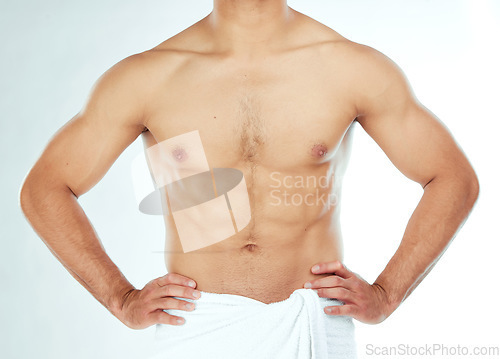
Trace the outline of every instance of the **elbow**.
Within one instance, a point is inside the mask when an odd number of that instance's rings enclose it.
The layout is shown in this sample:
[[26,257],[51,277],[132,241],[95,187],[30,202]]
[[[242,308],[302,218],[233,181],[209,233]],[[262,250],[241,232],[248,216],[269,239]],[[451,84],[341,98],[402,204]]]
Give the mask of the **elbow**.
[[480,186],[478,178],[474,170],[471,170],[471,172],[466,178],[465,184],[466,188],[467,197],[470,208],[472,208],[478,200],[480,191]]
[[30,220],[30,216],[35,212],[36,202],[40,200],[39,195],[41,191],[40,188],[42,182],[41,181],[40,177],[33,174],[33,171],[30,171],[25,178],[20,188],[18,195],[18,203],[22,212],[25,215],[26,219]]
[[474,170],[471,167],[468,171],[463,171],[457,179],[458,186],[457,187],[460,193],[460,197],[462,198],[463,208],[468,212],[470,212],[479,198],[480,186],[478,178]]
[[49,202],[53,202],[54,197],[62,193],[69,195],[75,198],[78,198],[68,186],[59,181],[55,181],[53,178],[49,178],[34,174],[30,172],[26,177],[23,182],[18,193],[18,205],[25,216],[29,221],[31,216],[41,208],[45,208]]
[[31,183],[28,177],[23,181],[18,194],[18,203],[21,209],[25,216],[27,216],[30,210],[31,206],[32,192],[32,188]]
[[478,178],[471,166],[466,170],[455,170],[436,176],[424,186],[425,190],[429,184],[433,184],[428,188],[432,188],[435,186],[445,193],[448,193],[449,198],[453,198],[456,208],[462,208],[465,212],[470,212],[478,200],[480,191],[480,186]]

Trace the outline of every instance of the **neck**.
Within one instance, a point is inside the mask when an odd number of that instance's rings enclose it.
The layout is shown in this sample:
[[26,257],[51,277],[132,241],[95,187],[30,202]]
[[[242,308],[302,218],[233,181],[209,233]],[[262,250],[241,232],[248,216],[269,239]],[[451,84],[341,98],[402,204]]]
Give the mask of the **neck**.
[[214,0],[214,6],[213,10],[207,18],[209,25],[213,31],[215,39],[220,41],[228,50],[236,52],[246,52],[250,51],[254,52],[260,48],[265,48],[281,42],[285,37],[291,21],[293,17],[293,12],[288,6],[286,0]]

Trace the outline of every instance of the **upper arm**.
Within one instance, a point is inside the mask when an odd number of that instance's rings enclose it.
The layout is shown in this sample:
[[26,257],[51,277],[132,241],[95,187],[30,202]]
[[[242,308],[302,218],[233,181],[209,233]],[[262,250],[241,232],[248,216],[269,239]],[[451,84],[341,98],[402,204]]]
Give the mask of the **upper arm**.
[[358,116],[357,120],[365,130],[377,143],[396,167],[406,176],[424,186],[438,176],[446,174],[452,176],[464,176],[473,173],[471,166],[450,133],[437,117],[427,109],[416,99],[404,74],[390,59],[373,49],[366,47],[362,50],[363,55],[361,76],[358,80],[360,91],[357,97]]
[[144,129],[144,104],[145,98],[143,82],[140,67],[142,60],[135,55],[118,63],[100,77],[93,88],[85,106],[76,116],[59,129],[51,139],[27,177],[50,186],[61,186],[65,185],[78,197],[93,187],[104,175],[117,158],[129,144],[133,142]]

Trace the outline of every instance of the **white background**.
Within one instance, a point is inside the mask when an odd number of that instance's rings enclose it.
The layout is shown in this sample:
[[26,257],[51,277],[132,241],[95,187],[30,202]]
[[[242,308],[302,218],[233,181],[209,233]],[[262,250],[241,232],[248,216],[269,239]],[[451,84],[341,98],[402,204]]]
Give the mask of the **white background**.
[[[129,1],[0,0],[0,28],[2,36],[0,63],[0,129],[4,139],[0,143],[0,244],[1,293],[0,298],[0,358],[142,358],[153,340],[154,327],[139,331],[129,329],[107,312],[56,260],[24,219],[18,205],[18,191],[24,177],[56,130],[78,112],[95,80],[107,69],[126,56],[149,49],[207,15],[211,11],[212,1]],[[498,288],[500,236],[497,227],[499,221],[498,114],[500,71],[499,38],[500,2],[492,0],[447,1],[293,0],[289,5],[331,27],[352,40],[372,46],[392,58],[405,71],[419,99],[447,125],[470,159],[480,177],[481,195],[474,212],[445,255],[428,277],[388,320],[377,326],[356,324],[360,358],[368,357],[365,345],[386,346],[405,344],[417,346],[439,343],[451,346],[500,345],[500,296]],[[371,139],[357,127],[350,167],[345,178],[342,221],[345,241],[345,260],[348,267],[370,281],[374,280],[397,247],[407,221],[421,194],[421,189],[398,172]],[[141,288],[148,281],[165,273],[162,252],[164,231],[160,217],[142,215],[136,208],[130,173],[130,161],[143,148],[139,139],[123,153],[100,183],[81,198],[80,202],[100,236],[110,256],[133,284]]]

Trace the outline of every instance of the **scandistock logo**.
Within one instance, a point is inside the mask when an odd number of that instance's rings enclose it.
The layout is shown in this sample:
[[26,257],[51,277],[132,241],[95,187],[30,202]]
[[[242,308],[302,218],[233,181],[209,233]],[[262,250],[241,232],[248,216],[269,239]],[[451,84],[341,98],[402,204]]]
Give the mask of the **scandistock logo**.
[[316,206],[329,209],[338,205],[338,196],[333,192],[334,177],[333,173],[320,176],[285,175],[280,172],[272,172],[270,175],[271,182],[269,186],[270,188],[271,206]]

